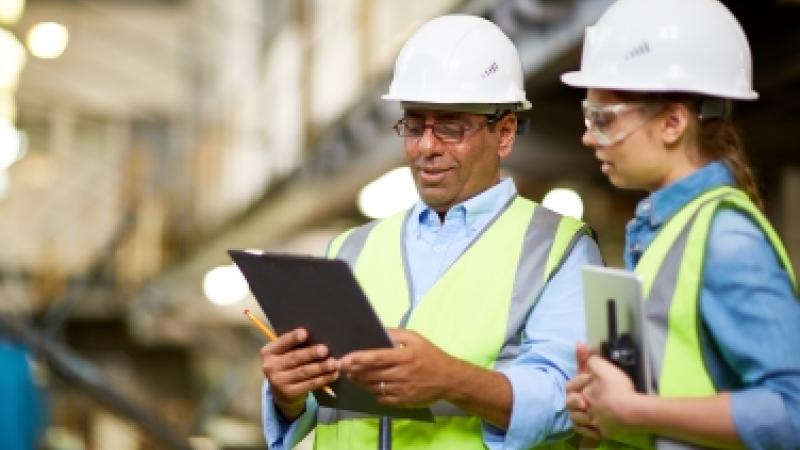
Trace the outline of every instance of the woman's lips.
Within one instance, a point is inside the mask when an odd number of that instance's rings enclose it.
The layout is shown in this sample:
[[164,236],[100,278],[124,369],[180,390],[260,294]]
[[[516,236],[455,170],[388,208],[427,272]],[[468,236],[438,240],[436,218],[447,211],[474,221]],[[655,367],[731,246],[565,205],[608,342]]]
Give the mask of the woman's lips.
[[604,155],[600,155],[598,151],[595,155],[596,159],[601,163],[601,172],[605,174],[608,174],[614,167],[613,163],[610,161],[604,158]]

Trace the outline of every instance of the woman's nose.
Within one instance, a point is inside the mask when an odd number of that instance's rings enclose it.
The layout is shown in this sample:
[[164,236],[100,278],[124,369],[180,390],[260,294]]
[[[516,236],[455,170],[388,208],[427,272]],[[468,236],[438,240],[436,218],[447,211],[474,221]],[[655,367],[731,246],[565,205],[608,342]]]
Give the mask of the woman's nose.
[[590,149],[596,147],[598,144],[590,130],[587,128],[584,132],[581,139],[582,144]]

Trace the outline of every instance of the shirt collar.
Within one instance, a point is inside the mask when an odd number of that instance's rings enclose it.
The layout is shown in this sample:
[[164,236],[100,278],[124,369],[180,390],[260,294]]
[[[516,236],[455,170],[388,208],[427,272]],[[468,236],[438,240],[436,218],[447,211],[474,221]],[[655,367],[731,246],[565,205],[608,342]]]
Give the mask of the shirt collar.
[[635,214],[637,218],[647,220],[651,227],[658,227],[692,199],[707,191],[720,186],[735,184],[733,176],[729,168],[722,161],[714,161],[680,180],[656,191],[646,198],[638,203]]
[[[471,228],[476,220],[487,215],[493,216],[500,212],[510,199],[517,194],[516,186],[511,178],[504,178],[498,183],[476,195],[450,208],[446,215],[446,220],[457,219],[463,220],[464,225]],[[422,225],[439,225],[439,220],[437,212],[421,201],[417,201],[411,213],[416,219],[416,223]]]

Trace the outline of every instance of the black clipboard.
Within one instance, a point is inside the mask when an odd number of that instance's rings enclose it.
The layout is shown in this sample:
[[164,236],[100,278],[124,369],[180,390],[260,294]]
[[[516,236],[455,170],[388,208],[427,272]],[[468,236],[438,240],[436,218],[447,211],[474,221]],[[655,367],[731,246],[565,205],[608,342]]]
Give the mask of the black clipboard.
[[[239,250],[228,250],[229,254],[246,279],[252,292],[277,334],[282,334],[301,326],[309,332],[308,345],[321,343],[328,346],[331,356],[339,358],[354,350],[393,347],[392,342],[346,262],[340,260],[272,253],[256,253]],[[337,395],[334,399],[320,389],[313,392],[321,406],[371,414],[427,421],[434,421],[430,408],[405,408],[386,406],[379,403],[374,395],[344,377],[340,377],[331,387]]]

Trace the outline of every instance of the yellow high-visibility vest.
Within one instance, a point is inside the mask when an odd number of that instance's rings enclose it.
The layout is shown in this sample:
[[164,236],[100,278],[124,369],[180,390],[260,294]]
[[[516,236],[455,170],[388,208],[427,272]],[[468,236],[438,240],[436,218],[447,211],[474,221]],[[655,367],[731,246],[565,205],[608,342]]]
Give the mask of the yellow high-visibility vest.
[[[409,282],[403,252],[403,227],[408,213],[404,213],[354,229],[333,241],[328,256],[341,258],[349,262],[383,324],[388,327],[402,326],[419,333],[449,355],[490,370],[505,362],[510,362],[518,352],[525,321],[549,278],[557,270],[580,236],[591,231],[581,222],[555,213],[517,196],[451,266],[412,311]],[[433,424],[394,418],[392,432],[393,448],[397,450],[416,449],[470,450],[484,448],[480,418],[469,414],[449,402],[441,401],[431,406],[435,417]],[[318,413],[315,447],[321,449],[374,449],[377,443],[378,422],[376,417],[321,407]]]

